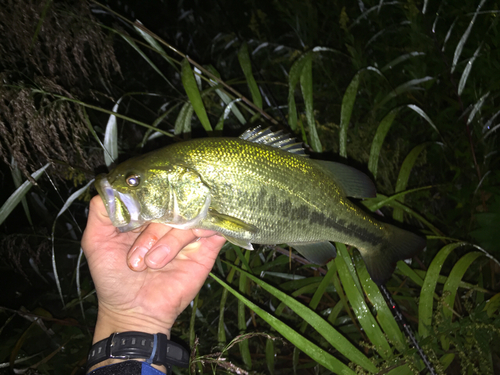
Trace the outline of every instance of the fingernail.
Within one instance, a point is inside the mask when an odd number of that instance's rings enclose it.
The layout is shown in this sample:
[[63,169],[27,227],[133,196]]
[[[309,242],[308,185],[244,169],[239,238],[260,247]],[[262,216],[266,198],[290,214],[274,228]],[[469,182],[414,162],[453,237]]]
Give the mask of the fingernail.
[[170,249],[164,246],[160,246],[150,250],[150,251],[147,256],[148,262],[152,264],[153,265],[159,265],[163,263],[168,256],[170,252]]
[[130,255],[129,254],[128,261],[129,267],[134,270],[143,268],[144,262],[144,258],[148,250],[146,247],[139,247],[135,249],[134,249]]

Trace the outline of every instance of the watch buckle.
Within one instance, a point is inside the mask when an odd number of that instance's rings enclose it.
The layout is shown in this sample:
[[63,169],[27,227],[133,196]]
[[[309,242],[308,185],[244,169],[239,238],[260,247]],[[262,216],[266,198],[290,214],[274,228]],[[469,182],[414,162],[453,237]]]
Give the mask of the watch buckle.
[[113,352],[113,348],[115,347],[119,347],[119,345],[113,345],[116,343],[114,342],[115,338],[115,336],[118,341],[120,339],[116,337],[117,336],[121,333],[117,332],[116,332],[112,334],[110,339],[108,339],[106,347],[106,353],[108,356],[108,358],[119,359],[130,359],[130,356],[126,355],[114,355]]

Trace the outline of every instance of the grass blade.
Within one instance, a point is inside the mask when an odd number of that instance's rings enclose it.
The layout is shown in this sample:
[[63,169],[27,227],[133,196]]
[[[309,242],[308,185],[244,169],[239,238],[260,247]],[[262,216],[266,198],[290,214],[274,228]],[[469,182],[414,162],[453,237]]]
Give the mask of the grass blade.
[[430,76],[425,77],[411,80],[404,83],[394,89],[383,99],[378,103],[377,102],[377,107],[379,107],[397,96],[409,91],[420,89],[416,86],[434,79],[434,78]]
[[[461,257],[457,263],[453,267],[449,275],[443,288],[443,295],[445,295],[443,303],[443,316],[445,320],[449,320],[451,323],[455,298],[462,279],[470,265],[478,258],[484,255],[482,252],[477,251],[468,253]],[[442,345],[444,350],[449,350],[450,341],[443,337],[441,338]]]
[[311,146],[314,151],[318,152],[322,152],[322,147],[317,132],[314,115],[313,97],[312,68],[312,59],[313,55],[309,55],[304,64],[300,78],[301,89],[305,104],[306,117],[308,125],[309,131],[309,137]]
[[[242,359],[248,370],[252,369],[252,360],[250,351],[249,346],[249,339],[244,339],[239,342],[239,348]],[[244,335],[247,330],[246,322],[245,309],[245,305],[242,300],[238,300],[238,310],[237,314],[238,318],[238,324],[239,334]],[[245,273],[240,273],[239,282],[239,291],[243,294],[247,294],[248,281]],[[243,258],[244,260],[244,268],[248,263],[250,253],[248,250]],[[233,248],[237,248],[237,246],[233,246]]]
[[368,165],[369,170],[373,175],[376,180],[378,169],[378,163],[380,156],[380,151],[386,136],[393,122],[395,117],[399,111],[397,108],[390,111],[380,122],[375,135],[372,142],[371,147]]
[[[315,361],[334,373],[354,375],[355,374],[350,368],[327,352],[308,340],[284,323],[255,304],[212,273],[209,275],[218,282],[247,306],[283,336]],[[288,300],[294,305],[293,301],[302,308],[296,309],[296,306],[290,307],[296,312],[306,308],[308,317],[311,317],[311,311],[290,297],[258,279],[252,275],[247,273],[247,277],[258,284],[262,286],[267,290],[273,290],[272,294],[280,299],[282,298]],[[338,337],[358,353],[348,353],[352,357],[356,355],[360,355],[366,359],[366,363],[372,372],[376,372],[376,367],[358,350],[347,340],[337,332]]]
[[135,50],[140,54],[143,59],[147,61],[150,66],[172,87],[177,93],[178,91],[175,86],[171,83],[161,71],[144,52],[140,49],[132,38],[127,35],[120,33],[118,34]]
[[297,113],[295,99],[295,86],[299,83],[302,71],[305,64],[307,60],[312,59],[312,53],[314,52],[310,51],[300,57],[293,63],[289,73],[289,82],[288,105],[288,122],[291,129],[295,131],[297,127]]
[[51,236],[52,248],[52,254],[51,258],[54,277],[56,284],[63,306],[65,305],[61,287],[60,280],[58,276],[57,267],[55,256],[55,246],[54,242],[56,225],[57,219],[70,207],[73,202],[83,194],[94,181],[92,178],[86,185],[75,192],[68,198],[54,220],[52,228]]
[[391,61],[379,70],[384,73],[386,70],[394,69],[393,68],[400,63],[405,61],[411,58],[420,56],[424,56],[427,54],[423,52],[414,51],[406,54],[404,54]]
[[[388,197],[382,194],[377,194],[377,198],[370,198],[363,201],[361,203],[370,209],[378,204],[382,201],[387,200],[383,203],[390,207],[402,209],[404,212],[413,217],[429,228],[436,236],[444,236],[442,232],[436,227],[421,215],[413,210],[407,206],[399,202],[395,199],[388,199]],[[409,193],[413,190],[408,190]],[[427,187],[423,187],[423,189]]]
[[360,78],[360,71],[354,77],[347,88],[345,92],[343,97],[341,109],[340,129],[339,152],[340,156],[347,158],[347,131],[349,124],[355,100],[357,95]]
[[435,124],[432,121],[428,115],[419,107],[413,104],[410,104],[406,106],[414,111],[427,121],[436,132],[441,136],[439,131]]
[[274,375],[274,371],[275,363],[274,359],[276,354],[274,345],[274,341],[271,339],[267,339],[266,342],[266,349],[265,347],[266,355],[266,362],[269,373],[269,374]]
[[[347,297],[352,307],[361,326],[378,353],[385,359],[389,358],[392,354],[392,350],[377,322],[371,313],[364,299],[364,295],[358,288],[355,281],[358,277],[353,278],[345,261],[343,256],[338,256],[335,260],[338,270],[339,276],[345,291]],[[336,243],[337,251],[341,253],[343,252],[342,247],[346,248],[344,244]]]
[[467,125],[469,125],[472,121],[477,113],[479,112],[483,105],[485,100],[489,96],[490,92],[488,92],[482,96],[476,103],[472,109],[467,121]]
[[387,336],[390,342],[392,342],[399,352],[403,352],[407,347],[405,338],[398,325],[382,294],[376,284],[372,280],[367,271],[366,266],[359,253],[355,252],[353,255],[355,265],[364,291],[368,299],[375,309],[376,311],[376,319]]
[[[115,115],[110,115],[106,127],[104,139],[104,157],[106,166],[108,167],[117,160],[118,156],[118,139],[117,124],[117,120]],[[118,108],[122,98],[120,98],[113,107],[112,112],[118,112]]]
[[[422,151],[429,143],[424,143],[414,147],[406,157],[401,167],[396,184],[395,192],[398,193],[406,190],[411,171],[418,157]],[[393,214],[393,219],[402,222],[403,220],[403,210],[395,207]],[[404,204],[404,196],[400,196],[399,201]]]
[[455,50],[451,69],[451,73],[453,73],[455,69],[463,49],[464,45],[468,38],[475,21],[480,10],[486,1],[487,0],[482,0],[480,4],[478,6],[466,30],[462,36]]
[[[4,222],[9,215],[31,188],[33,185],[32,181],[27,180],[8,198],[0,208],[0,225]],[[46,165],[34,172],[31,176],[35,181],[39,179],[43,172],[47,169],[50,164],[48,162]]]
[[[319,333],[336,349],[343,355],[351,361],[371,372],[376,372],[376,367],[369,359],[334,328],[329,324],[319,315],[287,294],[267,283],[254,275],[242,270],[238,269],[238,271],[247,273],[248,278],[265,290],[281,301],[303,319],[308,321],[309,324]],[[307,354],[303,349],[296,345]]]
[[479,47],[476,50],[473,56],[468,61],[460,79],[458,89],[458,95],[460,96],[462,93],[469,75],[473,64],[479,53],[482,47],[482,42]]
[[191,102],[186,102],[182,107],[177,117],[174,128],[174,134],[177,135],[184,133],[187,133],[191,132],[191,123],[194,110],[193,106],[192,106]]
[[[12,171],[11,171],[14,184],[17,190],[22,184],[24,182],[22,181],[21,172],[17,166],[17,161],[13,158],[11,158],[11,161]],[[29,207],[25,196],[24,195],[21,199],[21,203],[23,207],[26,217],[31,227],[33,227],[33,221],[32,223]]]
[[212,132],[212,127],[209,120],[202,100],[201,95],[196,82],[193,71],[189,62],[186,58],[182,62],[182,69],[181,73],[182,81],[184,88],[193,107],[204,129],[208,132]]
[[260,92],[259,88],[253,75],[252,70],[251,62],[248,50],[248,45],[244,42],[238,53],[238,59],[241,67],[246,79],[249,88],[251,93],[253,102],[258,108],[262,109],[262,96]]
[[[224,115],[224,119],[227,119],[228,115],[226,113],[228,106],[238,120],[242,125],[245,125],[247,121],[246,120],[240,111],[238,107],[234,104],[243,100],[240,98],[232,99],[227,93],[220,89],[216,88],[215,91],[217,94],[226,105],[226,107]],[[220,78],[220,74],[214,67],[210,65],[207,69],[210,73],[214,75],[215,77]],[[218,83],[212,79],[209,79],[208,82],[210,86],[218,86]],[[218,129],[221,130],[223,129]]]
[[195,329],[196,313],[198,309],[199,293],[198,293],[192,303],[192,310],[190,319],[189,332],[189,344],[192,349],[194,346],[195,341],[196,337]]
[[419,322],[418,331],[421,337],[423,338],[427,337],[430,333],[429,327],[431,327],[432,322],[433,302],[433,298],[439,275],[442,267],[449,254],[455,249],[466,244],[462,242],[449,244],[442,248],[434,258],[431,263],[426,274],[420,295],[418,310]]
[[[138,27],[134,24],[134,28],[162,57],[177,71],[178,71],[178,67],[174,61],[178,63],[177,61],[168,56],[164,49],[161,46],[149,33],[147,33],[142,29]],[[142,25],[137,19],[136,22]]]

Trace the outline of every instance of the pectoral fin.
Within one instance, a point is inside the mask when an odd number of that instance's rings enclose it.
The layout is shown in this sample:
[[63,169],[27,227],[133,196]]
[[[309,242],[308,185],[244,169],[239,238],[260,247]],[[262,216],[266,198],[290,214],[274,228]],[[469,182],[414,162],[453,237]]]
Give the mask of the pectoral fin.
[[307,259],[313,263],[321,265],[325,264],[332,259],[336,257],[336,248],[331,242],[325,241],[326,242],[304,243],[288,243],[288,245],[292,247],[296,250]]
[[248,240],[237,238],[227,235],[223,235],[224,238],[235,245],[248,250],[254,250],[253,246]]
[[249,250],[253,250],[253,246],[251,244],[251,240],[258,229],[253,225],[245,222],[237,218],[220,213],[213,209],[209,209],[207,217],[203,222],[202,228],[216,231],[223,235],[228,241],[236,245]]

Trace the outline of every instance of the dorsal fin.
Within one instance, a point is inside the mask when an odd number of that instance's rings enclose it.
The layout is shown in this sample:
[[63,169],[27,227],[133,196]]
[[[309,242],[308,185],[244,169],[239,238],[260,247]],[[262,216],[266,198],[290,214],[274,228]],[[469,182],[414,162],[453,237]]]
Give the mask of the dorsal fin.
[[238,138],[251,142],[265,145],[281,149],[285,151],[305,157],[309,157],[305,152],[301,142],[298,142],[287,134],[284,134],[283,129],[276,132],[271,131],[270,128],[262,129],[260,125],[246,131]]
[[341,186],[348,197],[361,198],[369,198],[376,197],[376,188],[372,180],[364,173],[350,166],[339,163],[321,160],[315,160],[313,161],[325,168],[328,172],[332,174],[333,179]]

